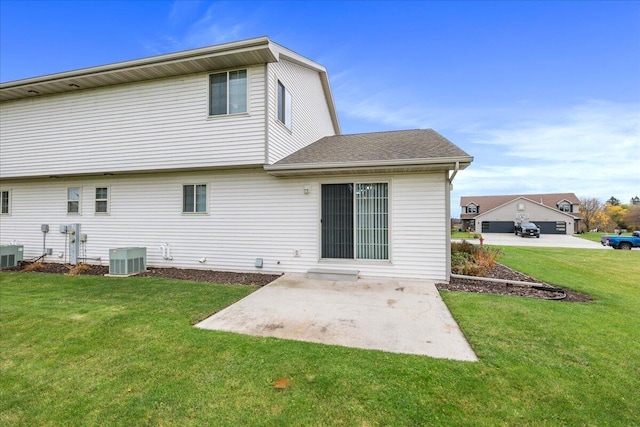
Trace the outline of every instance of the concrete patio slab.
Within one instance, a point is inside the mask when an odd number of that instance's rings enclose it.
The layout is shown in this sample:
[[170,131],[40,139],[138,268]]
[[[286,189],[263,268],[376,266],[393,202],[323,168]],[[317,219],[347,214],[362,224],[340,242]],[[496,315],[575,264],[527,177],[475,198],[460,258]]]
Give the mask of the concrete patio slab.
[[300,274],[287,274],[223,310],[197,324],[198,328],[226,331],[257,336],[264,336],[349,347],[419,355],[473,362],[478,360],[432,282],[391,279],[359,279],[355,281],[339,281],[311,280]]

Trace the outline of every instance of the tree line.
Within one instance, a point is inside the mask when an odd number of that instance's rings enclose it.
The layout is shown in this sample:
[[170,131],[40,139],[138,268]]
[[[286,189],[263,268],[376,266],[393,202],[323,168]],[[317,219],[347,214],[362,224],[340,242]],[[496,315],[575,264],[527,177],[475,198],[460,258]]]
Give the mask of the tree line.
[[637,196],[631,198],[629,204],[624,204],[618,199],[613,196],[605,202],[601,202],[598,198],[580,198],[580,203],[579,210],[582,217],[582,231],[590,231],[594,230],[612,232],[617,229],[620,230],[640,230],[640,198]]

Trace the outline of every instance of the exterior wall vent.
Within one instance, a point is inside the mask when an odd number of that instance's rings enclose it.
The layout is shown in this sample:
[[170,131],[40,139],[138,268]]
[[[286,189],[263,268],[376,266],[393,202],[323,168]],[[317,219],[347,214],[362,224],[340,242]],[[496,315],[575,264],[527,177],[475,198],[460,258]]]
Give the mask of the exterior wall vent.
[[0,269],[8,268],[17,266],[19,262],[23,260],[23,245],[2,245],[0,248]]
[[146,270],[146,247],[127,247],[125,248],[109,249],[109,275],[132,275]]

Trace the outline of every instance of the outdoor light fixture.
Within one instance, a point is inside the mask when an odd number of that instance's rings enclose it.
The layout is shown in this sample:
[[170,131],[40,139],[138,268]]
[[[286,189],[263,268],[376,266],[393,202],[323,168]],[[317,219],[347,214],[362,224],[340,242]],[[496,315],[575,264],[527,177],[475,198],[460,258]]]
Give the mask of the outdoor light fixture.
[[306,184],[303,188],[304,194],[309,194],[310,190],[310,187],[307,185]]

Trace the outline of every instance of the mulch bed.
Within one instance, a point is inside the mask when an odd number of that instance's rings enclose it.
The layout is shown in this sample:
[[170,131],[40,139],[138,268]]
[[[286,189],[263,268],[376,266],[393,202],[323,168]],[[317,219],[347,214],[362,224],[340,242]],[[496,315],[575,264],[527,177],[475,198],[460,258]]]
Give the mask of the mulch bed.
[[[147,271],[137,274],[136,277],[158,277],[182,280],[188,280],[224,284],[256,285],[263,286],[278,278],[280,276],[255,273],[242,273],[208,270],[148,267]],[[552,291],[495,282],[489,282],[471,279],[451,278],[450,283],[442,283],[436,284],[437,290],[467,292],[529,297],[547,299],[557,298],[560,294]],[[20,266],[4,270],[15,271],[30,271],[57,274],[103,275],[108,273],[108,267],[84,264],[80,267],[56,263],[36,263],[32,264],[23,262]],[[520,281],[535,284],[541,284],[536,279],[497,263],[493,270],[488,273],[485,277]],[[585,302],[593,300],[590,296],[569,290],[563,289],[566,296],[562,301],[575,302]]]
[[[541,287],[548,286],[557,290],[559,288],[545,284],[529,276],[498,263],[497,262],[493,269],[484,276],[488,278],[511,280],[530,283],[541,286],[536,288],[518,285],[463,278],[456,278],[452,277],[449,283],[440,283],[436,284],[437,290],[465,292],[519,296],[546,299],[558,299],[562,294],[556,291],[539,289]],[[566,289],[561,289],[566,296],[559,301],[572,302],[586,302],[593,301],[593,298],[585,294]]]

